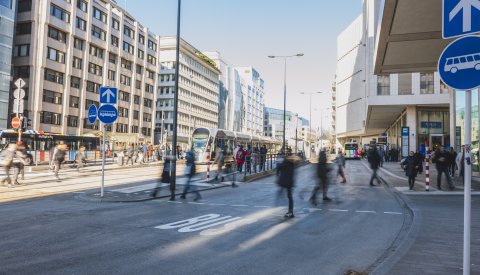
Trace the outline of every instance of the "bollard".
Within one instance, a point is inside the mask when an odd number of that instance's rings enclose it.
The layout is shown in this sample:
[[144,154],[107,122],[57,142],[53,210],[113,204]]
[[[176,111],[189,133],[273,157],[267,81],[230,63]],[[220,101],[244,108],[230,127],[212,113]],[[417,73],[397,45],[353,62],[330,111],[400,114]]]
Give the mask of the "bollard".
[[430,156],[428,152],[429,151],[429,147],[427,145],[426,149],[426,153],[425,168],[425,179],[426,187],[425,191],[427,191],[427,193],[430,189],[430,181],[429,166],[429,162]]
[[209,182],[210,176],[210,161],[207,161],[207,182]]

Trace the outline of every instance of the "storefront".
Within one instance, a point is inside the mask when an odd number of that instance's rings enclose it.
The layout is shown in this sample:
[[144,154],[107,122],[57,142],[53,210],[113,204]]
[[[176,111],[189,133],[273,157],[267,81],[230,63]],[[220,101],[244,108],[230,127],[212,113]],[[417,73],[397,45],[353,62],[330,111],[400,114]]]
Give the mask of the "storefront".
[[451,145],[450,142],[450,115],[448,109],[421,109],[417,111],[417,143],[418,145],[417,149],[421,154],[425,154],[427,143],[432,151],[442,145],[443,145],[448,151]]

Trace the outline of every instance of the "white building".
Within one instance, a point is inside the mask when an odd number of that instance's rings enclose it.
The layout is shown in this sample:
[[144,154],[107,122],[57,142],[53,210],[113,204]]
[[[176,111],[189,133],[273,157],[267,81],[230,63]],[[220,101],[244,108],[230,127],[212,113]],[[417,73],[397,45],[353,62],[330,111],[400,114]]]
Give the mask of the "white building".
[[[189,144],[194,129],[199,127],[218,128],[218,103],[219,89],[218,85],[220,72],[217,67],[216,63],[183,39],[180,39],[180,46],[179,89],[178,100],[178,116],[177,141],[184,151]],[[162,37],[160,40],[160,72],[158,84],[158,92],[155,143],[158,144],[165,140],[170,143],[173,133],[173,110],[175,81],[176,41],[176,37]]]
[[403,150],[404,154],[410,150],[424,152],[427,144],[433,147],[442,144],[449,146],[454,138],[454,119],[450,114],[454,108],[453,92],[444,85],[436,72],[423,70],[419,73],[382,74],[374,75],[374,69],[380,4],[379,0],[365,0],[363,14],[356,19],[338,38],[338,42],[336,123],[336,134],[338,139],[343,142],[353,139],[360,141],[364,144],[384,133],[388,135],[387,143],[392,147],[400,148],[402,144],[401,127],[408,127],[409,133],[408,144],[404,144]]
[[244,132],[256,135],[263,135],[263,128],[264,110],[265,106],[264,99],[265,95],[264,90],[264,81],[261,77],[260,73],[252,67],[236,67],[237,70],[241,78],[245,81],[243,90],[244,92],[244,105],[246,110],[245,117],[245,126],[242,132]]
[[156,96],[154,92],[157,82],[159,52],[157,48],[159,38],[143,26],[112,0],[92,1],[34,0],[36,1],[22,1],[22,7],[17,14],[13,78],[23,78],[27,83],[24,115],[32,120],[32,129],[46,132],[70,135],[96,134],[99,129],[99,123],[88,124],[86,111],[90,104],[99,105],[99,90],[101,86],[114,86],[119,88],[119,100],[118,104],[119,116],[117,122],[107,128],[108,135],[119,141],[126,135],[138,136],[140,133],[152,139],[153,118]]

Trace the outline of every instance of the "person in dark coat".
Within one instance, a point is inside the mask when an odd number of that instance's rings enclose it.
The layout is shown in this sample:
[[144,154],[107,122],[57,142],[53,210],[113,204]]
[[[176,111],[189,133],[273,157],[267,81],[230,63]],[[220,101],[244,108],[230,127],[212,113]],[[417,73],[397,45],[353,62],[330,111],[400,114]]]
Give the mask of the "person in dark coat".
[[372,182],[376,179],[379,185],[381,182],[377,174],[377,171],[379,167],[380,163],[380,156],[376,147],[374,145],[373,148],[369,150],[368,151],[367,159],[373,172],[370,180],[370,186],[374,186],[376,185]]
[[438,151],[435,152],[435,156],[434,157],[433,162],[436,163],[437,173],[437,188],[438,190],[442,190],[441,186],[441,182],[442,174],[445,173],[450,190],[452,190],[455,188],[452,182],[449,171],[450,161],[450,154],[445,151],[445,147],[444,146],[440,146]]
[[283,216],[287,218],[294,218],[293,209],[294,204],[293,201],[292,190],[294,186],[294,170],[295,166],[294,161],[295,161],[294,157],[285,157],[281,164],[277,168],[279,173],[278,184],[281,187],[287,189],[288,205],[288,212]]
[[405,168],[406,176],[408,176],[409,185],[409,189],[412,190],[414,189],[415,178],[417,174],[419,167],[421,164],[418,157],[416,156],[415,155],[413,151],[411,151],[408,157],[403,160],[402,164]]
[[187,177],[187,181],[184,187],[183,194],[179,197],[182,199],[186,199],[186,193],[191,189],[196,195],[194,201],[201,199],[201,197],[200,193],[196,188],[196,186],[192,186],[190,183],[192,178],[195,174],[195,168],[196,170],[194,158],[195,159],[193,152],[187,152],[186,157],[186,163],[185,174]]
[[449,157],[449,168],[451,177],[454,177],[455,175],[456,167],[456,163],[457,153],[453,147],[450,148]]
[[323,200],[326,201],[331,201],[331,199],[327,196],[328,190],[328,186],[327,175],[329,170],[327,166],[327,160],[326,151],[322,149],[320,152],[319,157],[319,162],[317,166],[317,175],[319,179],[318,183],[317,183],[312,192],[312,194],[310,198],[310,203],[315,206],[317,206],[317,202],[316,197],[318,191],[319,191],[320,187],[322,187],[323,195]]
[[160,180],[160,182],[156,184],[150,195],[153,198],[155,198],[160,189],[162,183],[170,184],[171,178],[170,172],[171,170],[171,160],[174,158],[170,156],[167,156],[165,159],[163,169]]

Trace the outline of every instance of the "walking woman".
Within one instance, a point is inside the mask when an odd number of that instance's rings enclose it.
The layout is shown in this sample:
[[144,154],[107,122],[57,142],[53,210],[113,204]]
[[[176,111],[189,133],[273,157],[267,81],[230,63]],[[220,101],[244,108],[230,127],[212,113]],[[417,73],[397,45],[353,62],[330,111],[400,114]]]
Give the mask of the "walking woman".
[[293,209],[294,204],[293,201],[292,190],[294,186],[294,168],[295,164],[294,163],[295,159],[291,156],[284,158],[283,162],[277,167],[279,175],[278,184],[281,187],[287,189],[288,205],[288,212],[283,216],[286,218],[294,218]]
[[402,163],[402,164],[405,168],[406,176],[408,176],[409,188],[409,190],[414,190],[414,185],[418,170],[420,166],[421,165],[419,160],[415,155],[413,151],[410,151],[409,155]]

